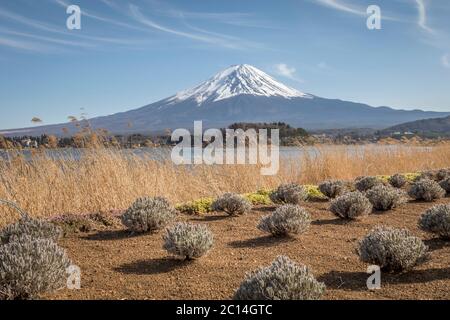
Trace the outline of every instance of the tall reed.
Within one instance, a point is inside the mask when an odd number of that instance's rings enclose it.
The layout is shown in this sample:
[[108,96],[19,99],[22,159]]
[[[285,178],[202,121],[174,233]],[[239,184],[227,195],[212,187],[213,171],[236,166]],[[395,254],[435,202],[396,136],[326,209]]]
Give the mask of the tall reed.
[[[19,154],[10,154],[9,160],[0,160],[0,198],[14,201],[33,216],[48,216],[64,213],[84,213],[126,208],[138,197],[162,195],[177,203],[192,200],[200,197],[213,196],[229,191],[242,193],[254,191],[260,188],[272,188],[283,182],[295,182],[303,184],[314,184],[330,178],[341,179],[351,179],[361,175],[393,174],[399,172],[411,172],[427,169],[450,167],[450,144],[424,148],[401,146],[390,148],[381,148],[377,146],[329,146],[310,149],[293,158],[282,158],[278,174],[274,176],[261,176],[259,165],[217,165],[175,166],[169,161],[154,160],[147,156],[130,154],[116,149],[97,149],[84,151],[79,159],[72,157],[56,158],[39,152],[28,159]],[[0,224],[12,221],[18,215],[6,208],[0,207]]]

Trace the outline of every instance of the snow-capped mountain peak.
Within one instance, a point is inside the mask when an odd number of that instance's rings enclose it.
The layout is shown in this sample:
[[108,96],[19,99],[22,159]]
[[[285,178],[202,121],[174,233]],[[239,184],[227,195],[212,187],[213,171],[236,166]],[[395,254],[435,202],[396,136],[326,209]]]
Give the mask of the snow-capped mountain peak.
[[289,87],[281,83],[262,71],[250,65],[243,64],[241,65],[234,65],[220,72],[210,79],[195,87],[178,93],[174,96],[170,98],[170,102],[174,103],[191,99],[195,99],[199,106],[206,102],[213,102],[225,99],[239,95],[247,95],[264,96],[268,97],[273,96],[283,97],[289,99],[297,97],[308,98],[312,98],[312,96],[301,92],[295,89]]
[[[136,133],[144,134],[153,133],[160,134],[167,129],[191,128],[195,121],[203,120],[203,128],[225,128],[236,122],[266,123],[275,122],[284,122],[296,127],[317,129],[355,128],[355,127],[380,129],[410,121],[448,116],[450,112],[433,112],[396,110],[388,107],[376,108],[367,105],[334,99],[327,99],[303,93],[280,83],[265,73],[249,65],[236,65],[228,68],[207,81],[192,89],[184,91],[165,99],[131,110],[106,116],[89,119],[90,126],[95,129],[105,129],[114,134],[126,135]],[[74,135],[80,131],[76,123],[63,123],[53,125],[0,131],[0,135],[11,136],[69,135]]]

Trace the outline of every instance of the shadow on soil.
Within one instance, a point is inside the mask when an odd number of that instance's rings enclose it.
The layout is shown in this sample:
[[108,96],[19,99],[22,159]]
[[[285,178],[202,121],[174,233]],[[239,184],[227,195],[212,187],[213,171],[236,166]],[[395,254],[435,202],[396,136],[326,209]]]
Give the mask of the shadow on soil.
[[367,273],[359,272],[332,271],[330,272],[318,277],[317,280],[321,282],[324,282],[327,288],[347,290],[358,291],[363,291],[367,290],[366,281],[369,276]]
[[325,219],[315,220],[310,223],[313,225],[346,225],[351,223],[353,221],[344,219],[338,218],[335,219]]
[[100,231],[94,234],[91,234],[84,237],[82,239],[99,241],[103,241],[118,240],[134,237],[138,237],[144,234],[135,234],[131,233],[127,230],[106,230],[104,231]]
[[175,259],[161,258],[156,259],[144,260],[140,260],[127,264],[126,264],[114,269],[120,273],[131,274],[138,274],[143,275],[160,274],[169,272],[189,265],[193,263],[193,261],[184,261]]
[[218,221],[226,219],[230,219],[230,216],[228,215],[210,215],[208,216],[198,217],[190,219],[193,221],[202,221],[206,222],[211,221]]
[[432,239],[424,240],[423,242],[428,246],[430,251],[433,251],[441,249],[448,246],[449,248],[450,246],[450,241],[441,239],[439,238],[434,238]]
[[[428,201],[421,199],[410,199],[406,202],[409,204],[423,204],[432,205],[434,201],[439,200],[439,199],[436,199],[432,201]],[[445,196],[447,197],[441,198],[441,199],[445,199],[449,196]]]
[[260,247],[268,247],[277,245],[281,243],[287,243],[295,241],[295,238],[287,237],[286,237],[261,236],[263,237],[251,238],[253,239],[240,240],[234,241],[229,243],[229,246],[235,248],[239,248]]
[[264,206],[257,208],[255,208],[256,211],[265,212],[270,212],[275,211],[277,207],[272,205],[270,206]]
[[[450,268],[437,269],[433,268],[434,269],[418,270],[411,270],[404,273],[397,274],[389,273],[381,273],[381,284],[383,287],[383,283],[394,284],[403,284],[424,283],[432,281],[450,279]],[[362,291],[368,290],[366,283],[367,280],[370,275],[362,272],[355,272],[333,271],[316,278],[319,282],[324,282],[328,288],[345,290]]]

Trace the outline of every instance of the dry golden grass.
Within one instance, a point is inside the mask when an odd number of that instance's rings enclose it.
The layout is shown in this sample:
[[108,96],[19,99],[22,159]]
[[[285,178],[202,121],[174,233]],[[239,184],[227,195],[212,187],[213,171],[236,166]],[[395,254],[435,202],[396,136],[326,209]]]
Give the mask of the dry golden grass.
[[[370,146],[331,146],[314,148],[315,157],[308,151],[297,158],[281,161],[279,174],[275,176],[261,176],[259,166],[243,165],[231,165],[216,166],[200,165],[193,167],[173,166],[171,162],[161,162],[142,157],[126,155],[114,149],[98,149],[85,152],[81,159],[53,159],[40,153],[34,155],[31,161],[27,161],[21,156],[13,157],[11,161],[0,160],[0,198],[13,200],[33,216],[48,216],[64,213],[84,213],[126,208],[139,196],[163,195],[175,203],[187,201],[206,196],[214,196],[227,191],[243,193],[254,191],[260,188],[272,188],[283,182],[295,182],[305,184],[314,184],[329,178],[350,179],[363,175],[393,174],[399,172],[412,172],[420,170],[450,167],[450,145],[442,145],[426,148],[403,147],[385,148]],[[17,218],[17,213],[1,208],[0,225]]]

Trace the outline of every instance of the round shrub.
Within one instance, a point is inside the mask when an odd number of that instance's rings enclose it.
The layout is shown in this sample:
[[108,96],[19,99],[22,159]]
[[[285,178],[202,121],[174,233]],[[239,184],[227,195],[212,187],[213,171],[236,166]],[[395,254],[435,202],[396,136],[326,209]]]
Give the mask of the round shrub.
[[1,246],[0,247],[0,298],[9,300],[18,299],[34,299],[45,293],[52,292],[61,288],[66,284],[67,278],[66,270],[71,263],[64,249],[60,248],[56,243],[49,239],[41,238],[35,238],[25,235]]
[[446,193],[450,193],[450,177],[443,179],[439,184],[442,189],[444,189],[445,192],[446,190]]
[[379,178],[372,176],[366,176],[364,177],[358,177],[355,181],[355,188],[359,191],[364,192],[378,185],[384,184],[383,183]]
[[358,191],[347,193],[333,200],[330,205],[330,211],[340,218],[347,219],[355,219],[361,216],[366,216],[371,213],[372,209],[372,205],[368,199],[364,195],[364,194]]
[[437,176],[437,172],[433,170],[426,170],[428,171],[424,171],[420,172],[419,176],[416,177],[416,181],[419,181],[423,179],[427,179],[436,181],[438,180]]
[[44,238],[49,239],[55,241],[59,240],[63,233],[61,228],[51,223],[44,220],[30,218],[29,216],[25,216],[15,223],[9,225],[0,231],[0,244],[6,244],[13,241],[18,238],[25,236],[29,236],[35,238]]
[[166,233],[163,238],[164,242],[163,248],[170,253],[187,260],[195,259],[200,257],[207,253],[211,248],[213,244],[213,235],[206,225],[192,224],[180,222],[167,229]]
[[270,194],[270,199],[275,203],[283,203],[298,204],[302,201],[305,201],[308,197],[308,192],[304,187],[294,183],[284,184],[280,185],[277,189]]
[[437,171],[436,175],[436,179],[439,181],[449,178],[450,178],[450,170],[449,168],[445,168]]
[[93,231],[94,227],[93,223],[86,215],[72,214],[63,214],[63,215],[56,217],[51,220],[52,223],[58,226],[63,230],[63,234],[66,235],[74,233],[85,232]]
[[450,239],[450,204],[445,204],[434,206],[423,213],[419,220],[419,227],[423,230],[427,232],[433,233],[445,239]]
[[252,205],[250,201],[240,195],[232,193],[225,193],[214,201],[211,206],[213,211],[223,211],[230,215],[240,215],[244,214],[248,212],[252,209]]
[[320,191],[326,196],[329,198],[335,198],[342,195],[346,192],[347,192],[347,187],[344,181],[338,180],[328,180],[323,182],[318,186]]
[[389,227],[385,227],[379,226],[368,233],[359,243],[357,251],[361,261],[367,263],[374,264],[387,271],[399,271],[411,269],[412,267],[425,260],[428,248],[420,239],[414,236],[406,229],[397,229]]
[[401,188],[406,185],[407,181],[406,177],[404,175],[400,174],[396,174],[389,177],[388,181],[390,184],[392,186],[396,188]]
[[370,202],[376,210],[381,210],[383,211],[392,209],[406,202],[407,201],[406,192],[389,186],[379,185],[374,187],[366,192],[366,196]]
[[418,200],[422,200],[430,202],[437,199],[444,197],[446,193],[444,189],[442,189],[438,183],[432,180],[427,179],[423,179],[413,183],[408,193],[411,198]]
[[325,291],[325,285],[317,281],[307,267],[302,265],[297,264],[285,256],[278,256],[269,267],[261,267],[253,272],[247,273],[245,280],[241,284],[237,291],[235,292],[234,299],[239,300],[319,300]]
[[276,209],[272,214],[264,216],[261,220],[258,226],[258,229],[272,234],[275,236],[286,236],[292,234],[298,234],[302,233],[308,229],[311,222],[311,218],[309,213],[303,208],[297,205],[287,204]]
[[176,211],[165,198],[159,197],[154,198],[144,197],[136,200],[121,217],[122,223],[130,230],[134,232],[150,232],[164,228],[169,223],[176,217]]

